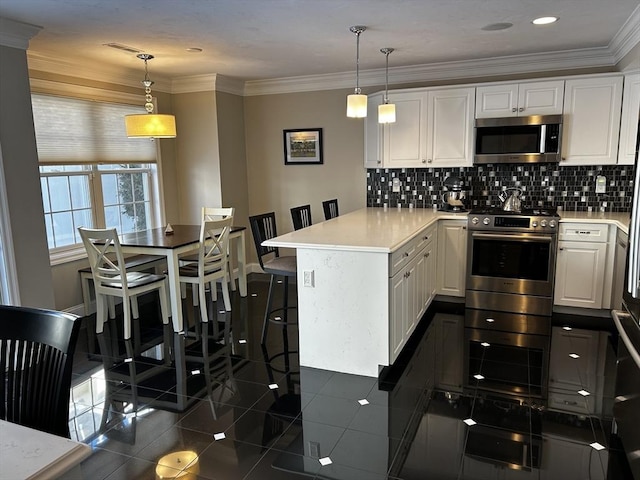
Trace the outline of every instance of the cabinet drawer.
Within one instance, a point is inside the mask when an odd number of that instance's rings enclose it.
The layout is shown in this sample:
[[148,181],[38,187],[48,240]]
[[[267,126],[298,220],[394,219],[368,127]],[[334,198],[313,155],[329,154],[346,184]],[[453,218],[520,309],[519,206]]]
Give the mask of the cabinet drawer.
[[567,223],[560,223],[559,240],[605,243],[608,241],[608,232],[609,226],[605,224],[576,223],[569,222]]
[[417,238],[414,237],[397,250],[391,253],[389,258],[390,263],[389,267],[390,273],[389,277],[392,277],[399,271],[407,265],[417,251],[416,248]]
[[435,239],[436,233],[436,226],[430,226],[419,233],[415,238],[415,252],[419,252],[423,250],[427,245]]

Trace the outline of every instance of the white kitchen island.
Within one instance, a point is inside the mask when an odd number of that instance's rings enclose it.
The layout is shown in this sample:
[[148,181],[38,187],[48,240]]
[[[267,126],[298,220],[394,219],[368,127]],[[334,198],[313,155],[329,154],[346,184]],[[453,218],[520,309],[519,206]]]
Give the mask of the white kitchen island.
[[[466,219],[467,213],[436,212],[430,209],[398,209],[364,208],[266,241],[263,245],[295,249],[297,257],[299,340],[300,365],[368,376],[378,376],[382,367],[392,364],[407,338],[394,338],[393,324],[396,309],[404,305],[393,305],[403,299],[394,295],[392,277],[408,277],[407,273],[399,271],[419,253],[426,252],[427,242],[435,247],[435,226],[438,219]],[[435,263],[425,263],[425,267],[435,271]],[[406,302],[413,303],[414,297],[403,297]],[[430,257],[427,252],[414,262]],[[435,262],[435,251],[429,261]]]

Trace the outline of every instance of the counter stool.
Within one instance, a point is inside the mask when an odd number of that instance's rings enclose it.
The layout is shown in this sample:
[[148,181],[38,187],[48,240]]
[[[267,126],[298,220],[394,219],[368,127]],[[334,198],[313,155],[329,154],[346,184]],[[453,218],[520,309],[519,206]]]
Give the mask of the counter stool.
[[290,209],[294,230],[298,230],[312,225],[311,214],[311,208],[309,204],[301,206],[295,207]]
[[[271,275],[267,303],[264,318],[261,339],[261,343],[265,344],[269,322],[283,326],[283,333],[286,338],[286,330],[288,325],[297,323],[288,321],[288,310],[297,307],[288,305],[289,278],[297,276],[297,265],[295,256],[280,256],[278,248],[263,246],[263,242],[277,236],[275,215],[274,211],[249,217],[250,224],[260,265],[263,271]],[[284,289],[282,307],[272,308],[274,290],[276,281],[279,276],[283,277]],[[282,319],[271,318],[272,314],[282,310]],[[265,260],[266,256],[270,259]]]
[[338,199],[330,199],[332,200],[323,201],[322,204],[325,216],[325,220],[329,220],[338,216],[339,215],[338,208]]

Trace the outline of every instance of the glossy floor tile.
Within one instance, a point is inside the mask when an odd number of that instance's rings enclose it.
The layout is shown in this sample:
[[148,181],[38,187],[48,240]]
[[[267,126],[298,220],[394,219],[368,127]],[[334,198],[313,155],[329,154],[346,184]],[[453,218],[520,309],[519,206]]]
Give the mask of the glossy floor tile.
[[[310,478],[343,480],[504,479],[588,479],[614,480],[626,478],[624,455],[611,432],[612,383],[606,361],[593,380],[598,387],[595,402],[573,391],[561,391],[565,403],[558,408],[550,408],[547,400],[538,396],[534,383],[522,382],[520,395],[507,395],[486,388],[482,378],[489,356],[470,362],[464,323],[464,305],[439,303],[430,310],[394,367],[384,371],[380,379],[302,367],[298,363],[296,326],[287,328],[288,351],[283,351],[283,329],[271,325],[266,345],[259,345],[268,284],[262,276],[252,274],[246,299],[232,291],[232,311],[214,314],[221,330],[229,322],[231,334],[224,354],[214,359],[209,390],[202,364],[196,357],[202,346],[192,337],[168,335],[158,325],[157,307],[153,301],[141,302],[140,335],[145,335],[147,352],[133,360],[140,371],[154,371],[135,390],[127,376],[129,365],[126,349],[122,342],[108,340],[107,346],[81,342],[76,353],[69,425],[72,438],[89,444],[94,452],[75,473],[86,479],[154,479],[162,458],[177,451],[182,463],[173,464],[177,475],[182,467],[194,479],[257,480]],[[588,379],[580,361],[560,367],[578,369],[566,378]],[[105,348],[116,363],[120,376],[104,370]],[[514,359],[494,356],[490,362],[505,362],[491,369],[513,368]],[[566,316],[553,320],[557,327],[569,321],[580,327],[580,319]],[[193,325],[197,312],[189,304],[185,299],[185,314]],[[193,356],[180,364],[181,374],[175,372],[182,353],[191,351]],[[603,351],[611,349],[609,334],[603,334]],[[531,372],[537,360],[534,356],[523,361]],[[160,343],[164,338],[172,345],[168,353]],[[188,452],[195,452],[197,462],[188,463]],[[133,390],[138,394],[137,408],[133,403]],[[584,414],[591,407],[596,413]],[[295,303],[295,288],[290,299]]]

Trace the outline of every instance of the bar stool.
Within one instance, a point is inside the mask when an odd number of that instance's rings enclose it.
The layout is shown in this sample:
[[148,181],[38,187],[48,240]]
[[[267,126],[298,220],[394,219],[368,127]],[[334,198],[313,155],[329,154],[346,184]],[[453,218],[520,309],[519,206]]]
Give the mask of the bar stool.
[[296,207],[290,209],[291,213],[294,230],[298,230],[312,225],[311,214],[311,209],[310,205],[304,205]]
[[338,216],[339,215],[338,208],[338,199],[330,199],[332,200],[323,201],[322,204],[325,216],[325,220],[329,220]]
[[[297,323],[288,321],[288,310],[297,307],[288,305],[289,278],[297,276],[297,265],[295,256],[280,256],[278,248],[263,246],[263,242],[277,236],[275,213],[271,212],[249,217],[250,224],[260,265],[263,271],[271,275],[267,303],[264,318],[261,339],[261,344],[265,343],[269,322],[280,325],[284,329],[283,333],[286,338],[286,329],[288,325]],[[282,307],[272,308],[274,290],[276,281],[279,276],[283,277],[284,289]],[[271,318],[272,314],[282,310],[282,319]],[[265,257],[270,258],[265,261]]]

